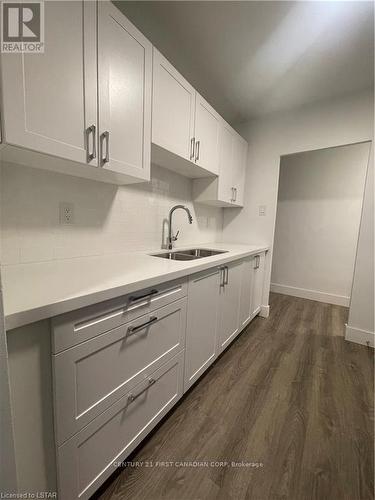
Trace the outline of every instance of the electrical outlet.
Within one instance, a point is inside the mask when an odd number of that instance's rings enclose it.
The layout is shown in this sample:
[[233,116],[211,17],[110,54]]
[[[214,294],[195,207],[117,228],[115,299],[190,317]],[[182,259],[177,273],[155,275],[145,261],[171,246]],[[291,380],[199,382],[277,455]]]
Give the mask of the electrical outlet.
[[260,205],[259,208],[259,216],[266,216],[266,206],[264,205]]
[[65,202],[61,202],[59,206],[59,210],[60,224],[65,225],[69,225],[74,224],[74,204],[72,203]]

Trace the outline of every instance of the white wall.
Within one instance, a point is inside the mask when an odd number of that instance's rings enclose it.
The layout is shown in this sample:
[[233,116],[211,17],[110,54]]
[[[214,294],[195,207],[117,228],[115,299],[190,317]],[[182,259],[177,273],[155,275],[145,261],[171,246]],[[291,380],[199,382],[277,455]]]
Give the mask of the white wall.
[[[194,220],[192,225],[188,224],[186,213],[179,211],[175,213],[174,231],[180,228],[179,245],[205,243],[218,240],[221,236],[223,217],[223,209],[193,205],[192,200],[192,181],[160,167],[152,165],[152,182],[120,187],[12,164],[3,164],[1,170],[1,256],[3,265],[115,253],[129,251],[161,249],[163,227],[167,227],[165,223],[169,210],[174,204],[181,203],[186,204],[191,209]],[[62,201],[75,203],[75,225],[65,226],[59,225],[59,204]]]
[[[373,133],[373,94],[368,92],[352,97],[308,107],[292,112],[285,112],[266,116],[256,121],[245,124],[238,128],[240,132],[249,142],[249,152],[245,196],[245,206],[243,210],[233,209],[224,211],[224,220],[223,241],[258,243],[270,245],[272,248],[275,223],[280,156],[294,153],[371,140]],[[265,284],[263,294],[263,305],[268,305],[272,254],[272,250],[267,255]],[[258,216],[258,205],[266,205],[266,216]]]
[[365,344],[368,342],[373,348],[375,339],[374,328],[374,156],[372,147],[369,163],[360,228],[357,253],[350,307],[349,314],[348,325],[346,329],[346,339]]
[[370,142],[359,144],[339,147],[285,156],[281,158],[271,281],[271,290],[277,292],[345,306],[349,306],[365,182],[370,146]]

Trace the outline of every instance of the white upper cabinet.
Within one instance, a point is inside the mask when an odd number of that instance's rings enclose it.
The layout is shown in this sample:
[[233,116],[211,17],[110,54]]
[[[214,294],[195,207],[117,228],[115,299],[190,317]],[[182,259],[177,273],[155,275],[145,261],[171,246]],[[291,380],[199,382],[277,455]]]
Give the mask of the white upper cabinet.
[[151,136],[152,45],[125,17],[111,2],[101,1],[98,4],[98,56],[99,120],[98,130],[99,138],[99,166],[107,169],[149,180]]
[[153,52],[153,103],[152,126],[152,142],[155,144],[184,159],[189,160],[193,159],[193,146],[195,103],[195,90],[160,53],[154,47]]
[[[109,1],[47,1],[45,5],[45,51],[40,54],[2,54],[3,104],[3,117],[5,142],[4,159],[9,161],[106,182],[122,184],[144,181],[150,179],[152,59],[152,45]],[[47,158],[43,154],[53,155]]]
[[218,152],[219,116],[215,111],[195,90],[173,66],[154,47],[153,54],[153,101],[152,124],[152,161],[164,167],[178,172],[185,176],[193,178],[216,175],[218,171]]
[[[233,170],[234,166],[233,163],[234,137],[233,130],[226,123],[222,123],[220,134],[220,148],[219,169],[220,175],[216,182],[217,194],[217,199],[222,201],[226,204],[231,204],[233,201],[234,195],[232,178],[233,180]],[[214,192],[212,196],[216,196]]]
[[3,112],[5,141],[10,144],[84,163],[87,163],[86,130],[96,123],[96,7],[94,2],[78,2],[45,2],[45,51],[41,54],[2,54],[3,98]]
[[93,1],[65,1],[45,1],[45,51],[39,54],[1,54],[2,74],[2,154],[5,161],[116,184],[126,184],[150,180],[150,161],[201,182],[194,186],[194,195],[197,202],[220,206],[243,206],[247,144],[219,115],[212,107],[121,12],[109,0]]
[[194,146],[194,162],[198,165],[213,173],[218,174],[219,168],[219,148],[220,126],[220,117],[212,107],[196,92],[195,121]]
[[246,171],[247,158],[248,148],[248,144],[241,136],[236,133],[234,136],[233,145],[232,179],[233,191],[233,204],[239,206],[243,206],[244,200],[245,179]]
[[218,177],[214,179],[207,178],[194,180],[193,191],[195,201],[204,204],[225,207],[242,207],[244,202],[245,177],[246,172],[248,145],[246,141],[228,124],[221,119],[219,141],[219,168]]

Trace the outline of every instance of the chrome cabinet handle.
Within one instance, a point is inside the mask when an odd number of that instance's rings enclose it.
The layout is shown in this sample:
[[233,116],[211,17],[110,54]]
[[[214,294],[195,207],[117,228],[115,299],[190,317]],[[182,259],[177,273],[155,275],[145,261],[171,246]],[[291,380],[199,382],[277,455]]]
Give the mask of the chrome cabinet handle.
[[234,201],[237,201],[237,188],[233,188],[234,190]]
[[200,141],[197,141],[196,144],[196,148],[195,161],[196,163],[199,159],[200,153]]
[[190,160],[193,160],[195,155],[195,138],[194,136],[191,140],[190,149]]
[[[100,140],[101,148],[101,161],[102,165],[109,162],[109,133],[110,132],[106,131],[101,134],[101,142]],[[106,144],[105,155],[103,158],[103,150],[104,140]]]
[[151,316],[149,320],[139,325],[133,326],[129,326],[127,330],[127,335],[129,335],[133,334],[142,329],[148,326],[157,321],[158,318],[155,316]]
[[228,266],[224,266],[224,272],[225,270],[224,279],[224,285],[227,285],[229,281],[229,270]]
[[156,383],[155,379],[151,378],[148,378],[148,385],[137,394],[132,394],[134,393],[129,394],[128,398],[128,402],[131,403],[141,396],[144,392],[148,390],[150,386],[151,386]]
[[232,195],[231,200],[229,201],[234,202],[234,187],[231,187]]
[[258,269],[260,266],[260,257],[261,256],[257,255],[255,257],[255,264],[254,269]]
[[[88,164],[91,161],[96,158],[96,126],[93,124],[86,129],[86,160]],[[92,153],[90,153],[90,135],[92,135]]]
[[158,290],[156,289],[152,289],[151,291],[141,295],[135,296],[130,296],[128,300],[131,302],[137,301],[141,299],[146,298],[150,296],[154,295],[158,293]]
[[225,267],[221,267],[220,270],[220,287],[224,287],[225,283],[224,282],[225,271]]

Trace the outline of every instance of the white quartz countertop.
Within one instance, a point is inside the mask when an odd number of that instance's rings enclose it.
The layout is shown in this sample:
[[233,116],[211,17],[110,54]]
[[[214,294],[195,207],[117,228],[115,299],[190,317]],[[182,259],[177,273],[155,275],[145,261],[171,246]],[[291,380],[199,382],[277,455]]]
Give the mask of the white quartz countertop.
[[150,253],[162,253],[160,249],[154,251],[125,253],[102,256],[97,256],[27,264],[3,266],[1,270],[3,285],[3,294],[6,326],[8,330],[43,319],[48,318],[83,307],[129,293],[167,281],[179,278],[256,253],[267,250],[268,247],[219,243],[208,243],[194,247],[228,251],[221,254],[189,261],[175,261],[151,256]]

